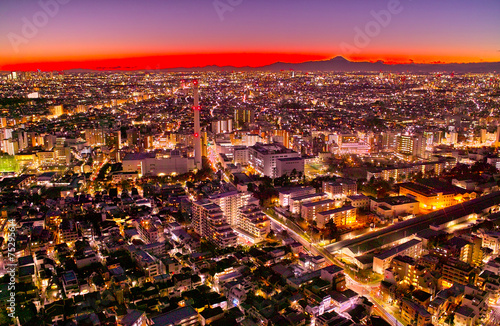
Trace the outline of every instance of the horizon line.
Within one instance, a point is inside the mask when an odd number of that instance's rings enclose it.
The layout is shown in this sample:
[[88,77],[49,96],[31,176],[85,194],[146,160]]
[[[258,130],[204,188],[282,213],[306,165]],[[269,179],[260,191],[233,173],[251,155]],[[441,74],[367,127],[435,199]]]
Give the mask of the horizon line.
[[[399,61],[395,60],[373,59],[349,59],[341,55],[327,57],[300,61],[277,60],[270,63],[257,65],[245,64],[215,64],[195,65],[182,65],[167,67],[162,67],[158,64],[154,67],[122,66],[124,65],[112,66],[99,66],[90,68],[82,67],[77,67],[58,69],[47,69],[33,68],[34,65],[55,65],[82,64],[82,66],[92,63],[106,62],[110,64],[113,62],[139,60],[144,59],[162,58],[164,59],[184,56],[211,55],[222,55],[217,53],[205,54],[199,54],[188,54],[150,55],[110,58],[79,60],[34,61],[32,62],[6,64],[1,67],[1,72],[22,71],[44,71],[46,72],[53,71],[83,70],[100,71],[108,70],[113,71],[130,71],[153,70],[186,69],[201,69],[209,67],[225,68],[224,67],[239,69],[237,68],[244,68],[255,69],[267,67],[276,64],[300,64],[312,62],[324,62],[336,59],[342,59],[350,63],[380,63],[388,66],[407,65],[430,65],[477,64],[485,64],[500,63],[500,59],[497,61],[453,61],[447,62],[439,60],[435,60],[430,62],[416,61],[410,58]],[[235,53],[221,53],[224,55],[251,55],[255,54],[264,55],[275,55],[280,53],[233,52]],[[321,54],[290,54],[283,55],[312,56],[321,57]],[[11,67],[16,69],[4,69],[7,67]],[[27,66],[31,66],[31,68],[24,68]]]

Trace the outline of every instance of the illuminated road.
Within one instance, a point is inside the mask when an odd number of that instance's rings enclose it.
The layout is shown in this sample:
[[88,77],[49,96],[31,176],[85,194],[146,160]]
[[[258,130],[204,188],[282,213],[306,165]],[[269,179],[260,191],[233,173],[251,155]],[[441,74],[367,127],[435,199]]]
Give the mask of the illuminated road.
[[[363,284],[353,279],[346,273],[344,273],[346,278],[346,284],[348,288],[353,290],[358,293],[367,297],[374,304],[373,311],[380,316],[390,324],[394,326],[402,326],[392,314],[385,309],[382,305],[378,304],[374,297],[372,296],[372,292],[378,290],[378,284],[368,285]],[[323,254],[312,244],[299,234],[278,220],[266,213],[266,214],[271,221],[271,225],[272,229],[280,232],[285,229],[292,238],[300,243],[314,254],[323,256],[328,262],[338,264],[338,262],[334,262]]]
[[367,297],[374,304],[373,311],[378,315],[385,319],[389,324],[396,326],[401,326],[401,323],[398,322],[396,318],[381,305],[376,301],[371,292],[378,291],[378,285],[368,285],[360,283],[353,279],[347,274],[345,273],[346,280],[346,284],[349,289],[353,290],[358,293]]
[[329,258],[324,256],[317,248],[304,238],[295,231],[288,227],[278,220],[269,215],[270,214],[265,213],[267,217],[272,221],[271,226],[273,230],[279,230],[277,231],[286,230],[291,237],[298,242],[303,245],[306,249],[310,251],[315,255],[320,255],[324,257],[329,263],[333,264],[334,262],[330,259]]
[[485,326],[495,326],[500,325],[500,306],[498,305],[491,305],[489,306],[493,309],[492,310],[489,315],[489,319]]

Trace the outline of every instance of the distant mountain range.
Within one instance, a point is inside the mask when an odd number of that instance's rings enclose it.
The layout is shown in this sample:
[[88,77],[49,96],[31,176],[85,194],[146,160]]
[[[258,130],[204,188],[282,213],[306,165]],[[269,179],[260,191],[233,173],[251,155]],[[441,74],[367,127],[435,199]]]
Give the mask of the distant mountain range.
[[[252,67],[216,66],[214,65],[210,66],[186,68],[185,67],[161,69],[151,69],[159,71],[172,72],[221,71],[272,71],[291,70],[300,71],[363,72],[387,72],[400,73],[404,72],[415,73],[429,73],[436,72],[455,73],[459,74],[464,73],[487,73],[500,72],[500,62],[457,63],[436,63],[428,64],[418,63],[396,64],[389,64],[382,61],[372,62],[365,61],[361,62],[350,61],[340,56],[328,60],[318,61],[311,61],[300,63],[291,63],[277,62],[269,65],[258,67]],[[113,66],[115,67],[100,67],[94,70],[88,69],[73,69],[65,70],[68,72],[80,72],[103,71],[111,70],[113,71],[128,70],[136,70],[130,67]],[[150,69],[135,69],[139,71],[150,70]]]
[[287,70],[291,69],[301,71],[335,71],[344,72],[367,71],[398,72],[425,73],[434,72],[476,73],[500,72],[500,62],[470,63],[450,63],[422,64],[418,63],[400,64],[387,64],[382,61],[372,62],[356,62],[350,61],[340,56],[328,60],[322,61],[313,61],[295,64],[280,63],[280,62],[261,68],[267,70]]

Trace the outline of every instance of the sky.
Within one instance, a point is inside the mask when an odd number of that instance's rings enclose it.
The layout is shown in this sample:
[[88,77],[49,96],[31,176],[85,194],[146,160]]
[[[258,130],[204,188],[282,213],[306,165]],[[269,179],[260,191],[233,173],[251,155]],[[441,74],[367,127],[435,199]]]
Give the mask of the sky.
[[389,63],[484,62],[500,61],[500,0],[226,0],[0,0],[0,70],[61,70],[75,68],[108,69],[145,69],[204,66],[209,65],[260,66],[277,62],[300,62],[326,59],[339,56],[356,61],[373,61],[382,60]]

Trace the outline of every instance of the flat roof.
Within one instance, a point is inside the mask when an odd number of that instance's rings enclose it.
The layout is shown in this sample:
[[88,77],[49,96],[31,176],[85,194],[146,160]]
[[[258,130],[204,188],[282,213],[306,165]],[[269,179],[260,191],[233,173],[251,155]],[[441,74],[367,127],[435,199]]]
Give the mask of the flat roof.
[[123,161],[132,160],[142,160],[148,158],[153,158],[157,156],[153,153],[127,153],[123,159]]
[[295,197],[292,197],[291,200],[300,200],[312,198],[317,197],[326,196],[326,193],[320,192],[322,193],[316,193],[303,195]]
[[418,193],[425,196],[435,196],[439,193],[446,194],[464,194],[468,192],[466,190],[453,185],[446,182],[441,181],[438,179],[432,178],[434,179],[424,179],[417,182],[412,182],[404,183],[400,184],[400,187],[405,188]]
[[389,250],[386,251],[375,256],[377,258],[383,260],[396,255],[399,253],[404,251],[420,243],[421,243],[421,241],[416,239],[412,239],[412,240],[406,242]]
[[298,155],[298,153],[292,150],[287,148],[281,144],[276,142],[271,144],[265,144],[258,142],[253,146],[248,147],[262,154],[266,155],[275,154],[279,154],[294,153]]
[[387,197],[375,200],[379,203],[385,203],[392,206],[401,205],[411,203],[418,203],[418,201],[410,197],[404,196],[396,196],[392,197]]
[[341,212],[351,210],[356,208],[350,205],[346,205],[348,206],[345,206],[322,212],[318,213],[321,215],[329,215]]
[[290,157],[286,158],[279,158],[276,160],[284,162],[289,161],[300,161],[305,160],[301,157]]
[[399,240],[411,235],[427,229],[434,223],[444,224],[475,212],[482,211],[492,206],[500,204],[500,190],[487,195],[476,198],[466,202],[455,205],[407,220],[392,225],[380,230],[358,237],[354,239],[339,241],[326,247],[331,253],[346,248],[359,255]]
[[155,326],[164,326],[177,325],[180,321],[194,317],[199,314],[190,306],[184,306],[186,307],[181,307],[166,313],[159,315],[155,317],[151,318]]
[[136,310],[133,310],[127,314],[121,321],[120,323],[124,325],[134,325],[134,324],[144,313],[144,312]]
[[347,196],[348,199],[353,200],[369,199],[369,197],[365,195],[361,194],[356,194],[358,195],[353,195]]
[[412,309],[413,309],[418,312],[419,315],[424,316],[429,316],[431,315],[424,307],[419,304],[412,301],[408,299],[404,298],[403,301],[408,305],[412,307]]
[[304,207],[312,207],[329,203],[333,203],[336,201],[329,199],[326,199],[322,200],[313,202],[309,202],[302,205]]
[[279,190],[279,194],[287,195],[292,193],[301,191],[312,190],[316,191],[314,187],[308,186],[299,186],[301,187],[283,188]]

